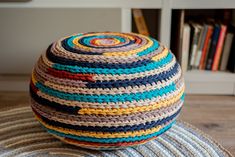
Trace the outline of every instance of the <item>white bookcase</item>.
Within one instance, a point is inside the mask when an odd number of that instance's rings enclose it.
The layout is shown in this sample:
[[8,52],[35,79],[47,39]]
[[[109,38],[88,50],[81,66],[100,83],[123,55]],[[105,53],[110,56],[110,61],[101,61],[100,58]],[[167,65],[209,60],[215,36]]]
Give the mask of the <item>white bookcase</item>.
[[[148,9],[156,9],[160,10],[159,28],[160,32],[159,36],[162,43],[169,47],[170,46],[171,24],[172,10],[177,9],[225,9],[223,8],[231,9],[235,9],[235,0],[31,0],[33,1],[18,3],[16,2],[0,3],[0,9],[3,8],[78,8],[121,8],[121,30],[124,32],[131,32],[132,26],[132,20],[131,9],[135,8]],[[235,95],[235,73],[220,72],[200,71],[194,71],[185,72],[186,89],[186,93],[205,94],[216,94],[231,95]],[[20,78],[15,79],[3,78],[0,77],[0,90],[27,90],[27,83],[24,79]],[[14,84],[14,88],[9,89],[9,84]]]

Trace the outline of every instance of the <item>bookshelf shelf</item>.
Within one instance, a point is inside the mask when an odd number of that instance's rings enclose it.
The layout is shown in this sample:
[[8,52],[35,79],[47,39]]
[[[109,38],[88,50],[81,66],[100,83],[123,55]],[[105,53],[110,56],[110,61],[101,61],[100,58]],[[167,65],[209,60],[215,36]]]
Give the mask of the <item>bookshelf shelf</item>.
[[229,72],[216,71],[216,72],[204,70],[189,70],[191,71],[187,71],[185,75],[186,79],[192,81],[202,82],[206,81],[207,82],[211,81],[212,82],[234,82],[235,84],[235,75],[233,73]]
[[222,72],[218,71],[218,72],[207,71],[195,70],[190,70],[192,71],[187,71],[185,75],[186,87],[186,89],[187,93],[200,94],[230,94],[228,95],[234,94],[235,80],[235,75],[234,73],[226,72]]
[[[158,34],[157,35],[158,39],[162,43],[168,47],[170,47],[171,43],[171,28],[175,26],[175,23],[172,23],[172,15],[174,10],[183,9],[190,9],[194,10],[207,9],[235,9],[235,0],[55,0],[30,0],[27,2],[0,2],[0,9],[5,9],[20,8],[24,9],[33,8],[75,8],[79,9],[84,8],[120,8],[120,15],[121,19],[120,30],[124,32],[131,32],[133,27],[132,13],[131,10],[136,8],[143,9],[153,9],[158,11],[157,23],[158,21],[157,30]],[[187,93],[208,94],[226,94],[235,95],[235,73],[223,72],[217,72],[205,71],[194,70],[185,72],[186,90]],[[15,90],[13,89],[8,89],[8,84],[15,83],[16,90],[29,90],[24,85],[29,83],[23,79],[17,78],[15,82],[13,78],[9,83],[7,76],[0,78],[0,90]]]
[[233,0],[171,0],[171,8],[174,9],[223,9],[228,8],[226,9],[231,9],[235,8],[235,1]]

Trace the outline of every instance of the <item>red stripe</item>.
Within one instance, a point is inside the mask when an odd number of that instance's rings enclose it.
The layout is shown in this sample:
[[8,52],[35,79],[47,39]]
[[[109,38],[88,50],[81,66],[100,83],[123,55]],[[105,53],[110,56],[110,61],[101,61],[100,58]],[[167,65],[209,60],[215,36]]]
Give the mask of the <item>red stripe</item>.
[[58,70],[56,70],[52,68],[48,68],[47,71],[50,74],[56,77],[62,78],[66,78],[76,80],[88,81],[95,82],[95,80],[93,78],[94,75],[92,74],[73,74],[66,71]]
[[33,83],[31,79],[30,84],[31,88],[35,94],[36,93],[37,93],[38,90]]

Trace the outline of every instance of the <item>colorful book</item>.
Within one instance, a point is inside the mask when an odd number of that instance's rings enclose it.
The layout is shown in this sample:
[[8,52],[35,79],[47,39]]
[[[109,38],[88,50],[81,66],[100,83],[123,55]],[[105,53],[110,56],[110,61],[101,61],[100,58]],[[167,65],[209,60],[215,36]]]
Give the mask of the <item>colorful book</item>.
[[137,29],[139,33],[144,35],[149,36],[149,32],[144,18],[143,13],[141,9],[133,9],[133,15],[136,25]]
[[182,71],[185,73],[187,71],[188,63],[189,52],[190,38],[190,28],[189,24],[184,24],[183,28],[183,32],[182,35],[183,33],[182,37],[183,35],[182,44],[182,50],[180,54],[180,59]]
[[207,29],[208,29],[206,34],[205,41],[203,46],[202,53],[200,60],[199,69],[201,70],[205,69],[205,63],[209,48],[211,37],[213,32],[213,28],[212,25],[207,25]]
[[227,29],[227,26],[223,25],[220,26],[220,31],[218,41],[216,48],[216,49],[213,61],[212,67],[212,71],[217,71],[219,67],[219,63],[221,58],[222,51],[225,37]]
[[194,67],[198,69],[199,67],[201,57],[202,53],[202,51],[205,41],[206,35],[208,30],[208,26],[204,24],[202,28],[202,31],[201,31],[199,40],[197,50],[196,56],[195,60]]
[[234,34],[232,33],[227,33],[224,44],[223,52],[222,53],[222,57],[221,61],[220,68],[221,71],[225,71],[227,67],[229,56],[229,54],[231,50],[232,43],[234,36]]
[[220,32],[220,26],[217,24],[216,23],[214,30],[211,41],[210,48],[208,54],[206,65],[206,70],[211,70],[212,68],[212,66],[215,54],[218,41]]
[[192,43],[191,44],[191,50],[190,54],[191,52],[190,59],[190,66],[193,67],[194,67],[195,60],[196,56],[197,49],[199,38],[200,33],[202,28],[201,25],[193,23],[192,26],[194,30],[194,34]]

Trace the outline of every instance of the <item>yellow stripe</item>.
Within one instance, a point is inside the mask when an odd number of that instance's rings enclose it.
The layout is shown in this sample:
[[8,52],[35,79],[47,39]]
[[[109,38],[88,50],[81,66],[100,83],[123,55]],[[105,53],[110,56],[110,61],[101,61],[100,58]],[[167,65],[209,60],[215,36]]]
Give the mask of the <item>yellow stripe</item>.
[[164,48],[163,52],[162,52],[158,54],[153,57],[152,56],[152,60],[157,61],[167,56],[169,51],[168,50],[167,48]]
[[103,53],[103,55],[108,56],[127,56],[135,54],[137,54],[137,53],[142,51],[152,46],[153,45],[153,41],[149,38],[145,36],[139,35],[141,36],[147,40],[148,41],[146,45],[144,45],[141,47],[137,49],[121,52],[107,52]]
[[152,105],[136,107],[129,108],[113,109],[101,109],[85,108],[81,108],[78,112],[78,114],[83,114],[81,115],[87,114],[89,115],[93,114],[110,115],[118,115],[129,114],[141,112],[148,111],[161,108],[161,107],[165,107],[170,105],[176,102],[180,99],[184,92],[184,86],[183,88],[179,94],[174,97],[167,100],[162,101]]
[[31,79],[33,84],[35,85],[37,81],[36,80],[34,76],[34,70],[31,75]]
[[48,124],[44,122],[41,118],[36,115],[36,119],[43,125],[47,128],[53,130],[64,133],[65,134],[69,134],[79,136],[91,137],[100,138],[117,138],[132,137],[146,135],[151,134],[155,132],[158,132],[162,127],[162,125],[158,125],[157,127],[145,130],[135,131],[124,132],[112,133],[98,132],[80,131],[76,131],[76,130],[59,127],[56,127]]

